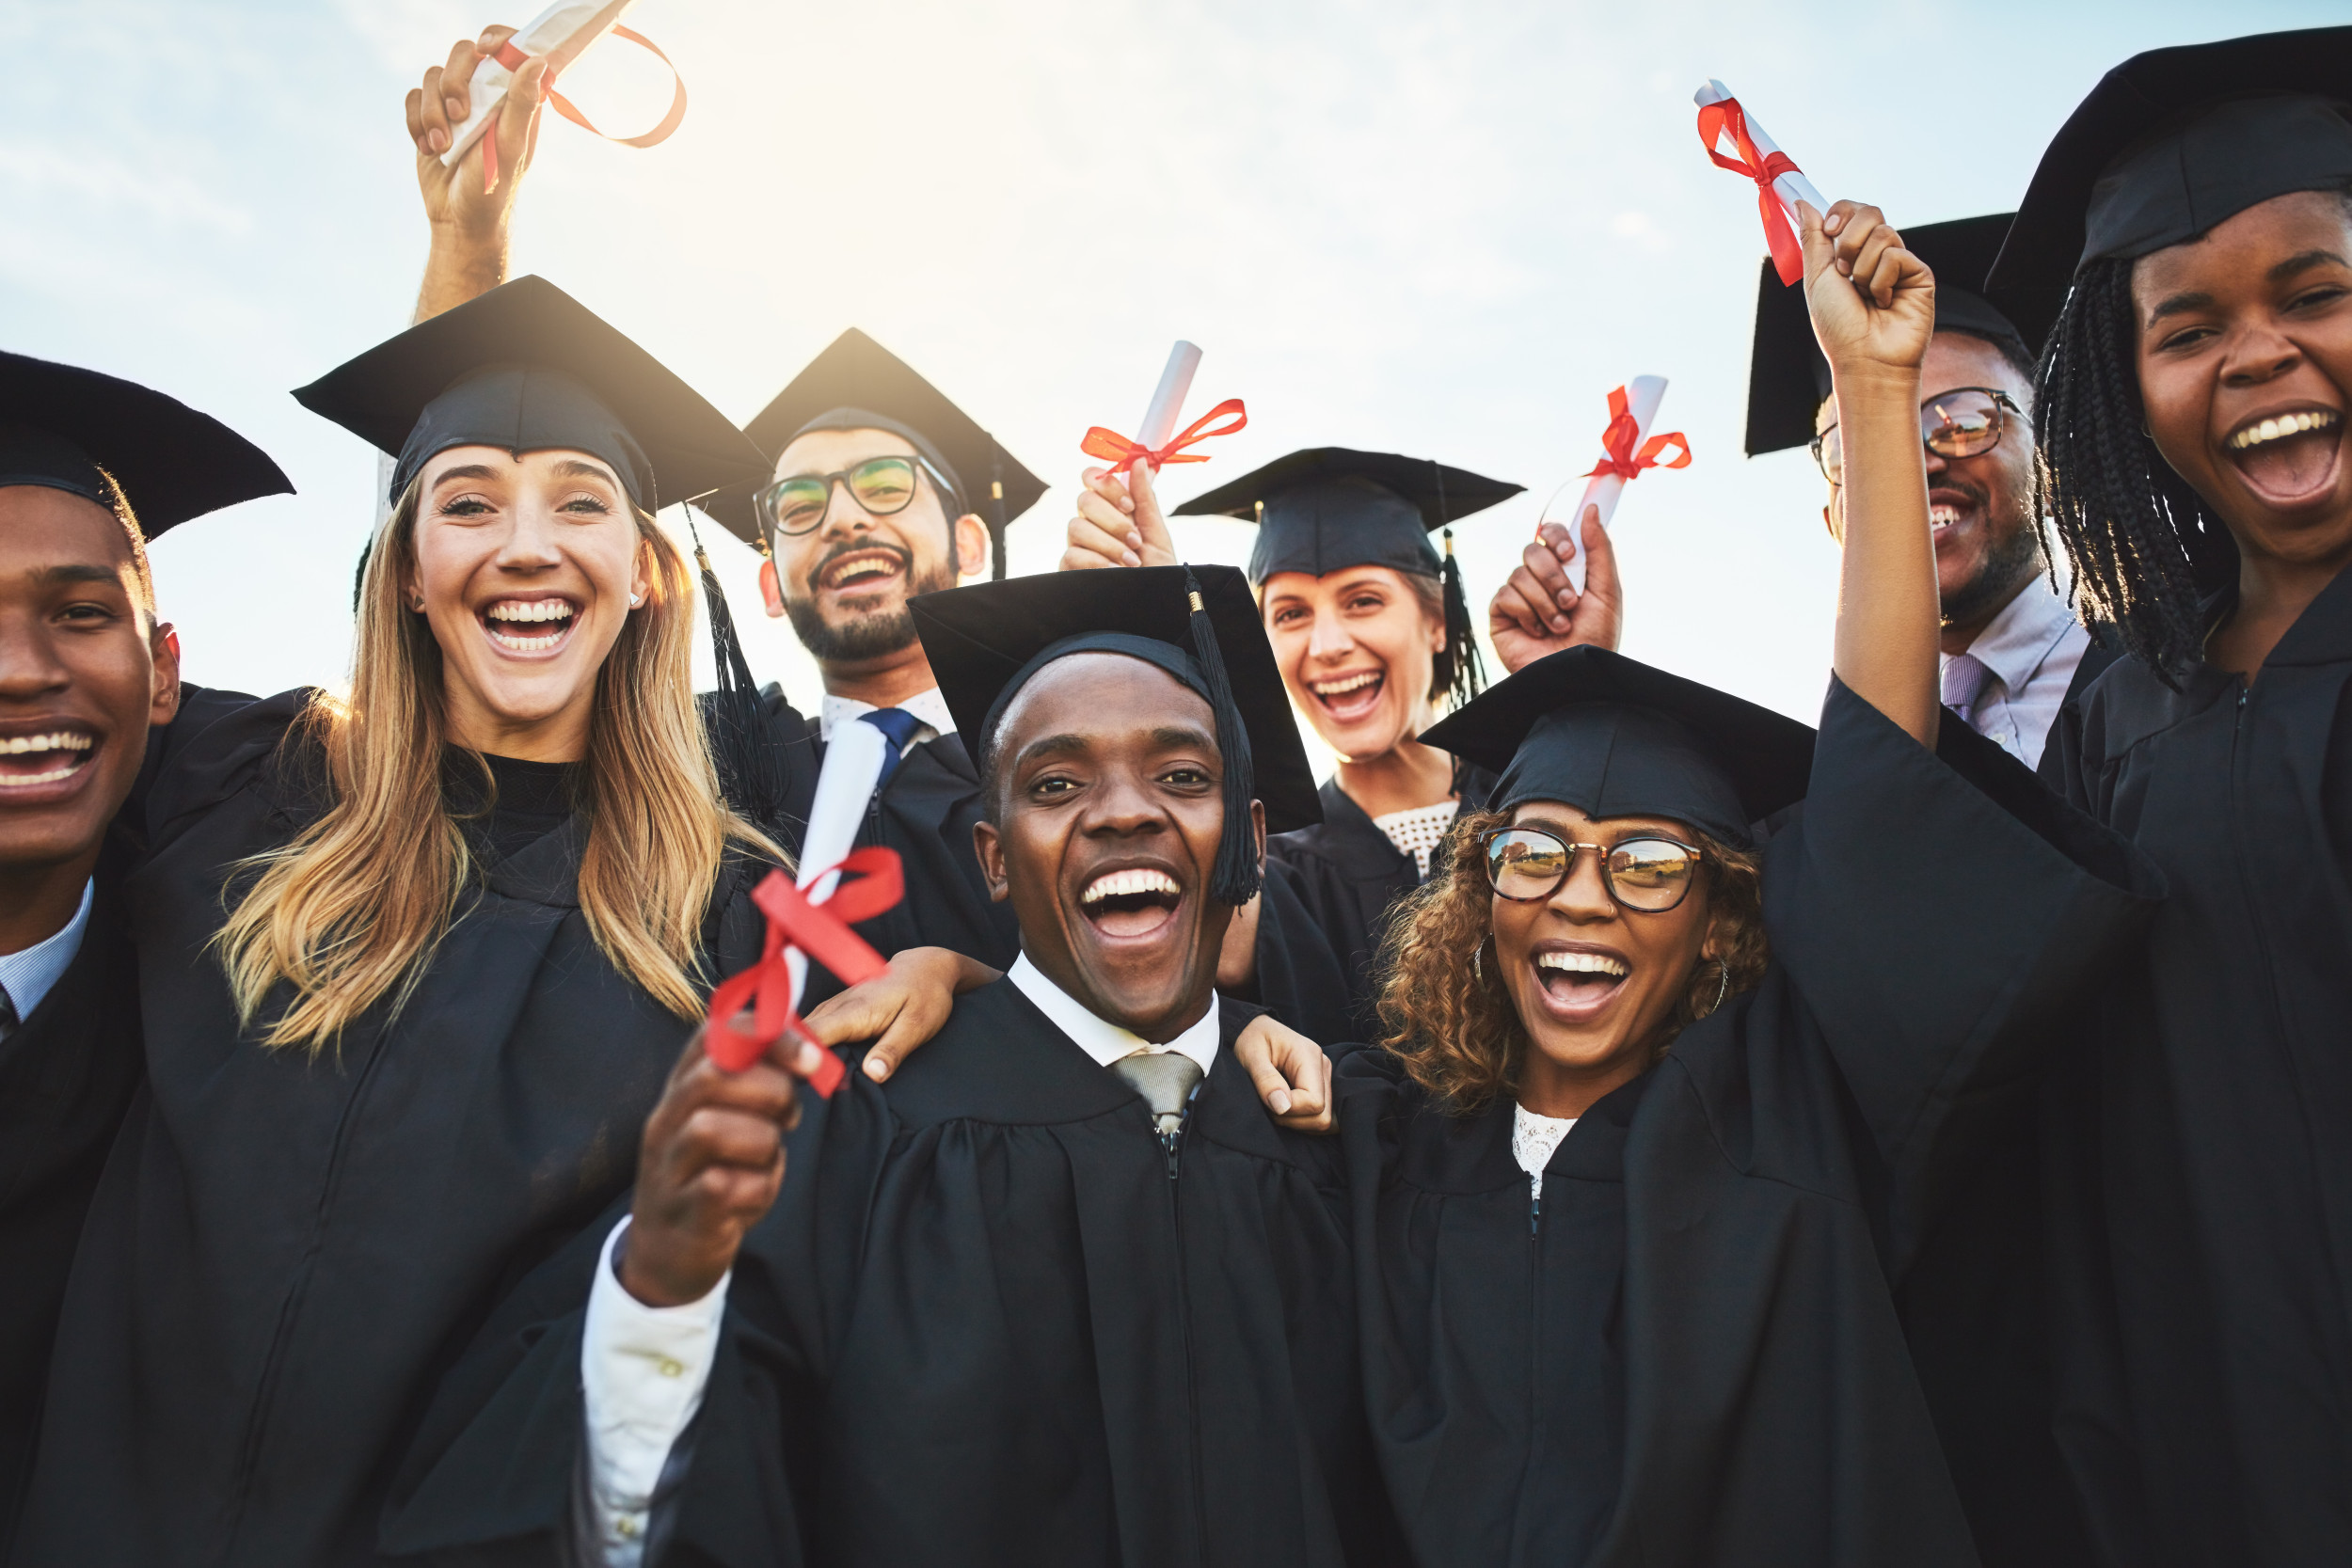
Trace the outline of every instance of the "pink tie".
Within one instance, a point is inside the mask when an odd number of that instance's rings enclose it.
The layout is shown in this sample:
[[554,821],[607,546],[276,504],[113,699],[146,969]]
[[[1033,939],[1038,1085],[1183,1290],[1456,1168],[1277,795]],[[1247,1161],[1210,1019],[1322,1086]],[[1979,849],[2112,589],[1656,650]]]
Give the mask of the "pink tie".
[[1963,653],[1947,659],[1940,678],[1942,702],[1965,721],[1973,724],[1973,708],[1994,675],[1988,666],[1969,654]]

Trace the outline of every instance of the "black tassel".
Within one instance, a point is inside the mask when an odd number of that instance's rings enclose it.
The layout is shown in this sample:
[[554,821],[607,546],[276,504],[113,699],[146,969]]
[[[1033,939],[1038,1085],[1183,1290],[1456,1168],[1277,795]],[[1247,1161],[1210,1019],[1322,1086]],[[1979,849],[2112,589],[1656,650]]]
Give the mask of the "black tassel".
[[1224,824],[1210,886],[1211,895],[1237,908],[1258,895],[1263,877],[1252,827],[1251,809],[1255,791],[1248,733],[1236,707],[1213,621],[1206,610],[1200,586],[1187,564],[1184,582],[1190,608],[1189,629],[1195,657],[1207,683],[1223,765]]
[[699,536],[691,507],[684,509],[700,573],[714,656],[717,689],[706,704],[706,715],[723,795],[736,810],[758,825],[772,825],[781,816],[787,790],[782,759],[761,709],[759,693],[748,666],[727,600]]
[[354,574],[352,608],[355,618],[358,614],[362,602],[365,578],[373,548],[373,538],[362,546]]
[[1448,653],[1447,685],[1454,705],[1457,708],[1482,692],[1486,683],[1482,656],[1471,621],[1459,564],[1454,551],[1450,527],[1444,531],[1444,558],[1441,570],[1443,606]]
[[1009,526],[1002,476],[1002,450],[992,439],[992,493],[994,522],[992,531],[992,580],[1002,580],[1007,577],[1006,551],[1006,536]]

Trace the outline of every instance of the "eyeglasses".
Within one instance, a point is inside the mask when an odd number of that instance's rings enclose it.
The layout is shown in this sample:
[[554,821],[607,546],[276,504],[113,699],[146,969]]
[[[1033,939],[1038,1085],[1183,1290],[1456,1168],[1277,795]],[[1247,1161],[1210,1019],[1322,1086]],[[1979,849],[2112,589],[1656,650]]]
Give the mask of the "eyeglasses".
[[1502,826],[1487,832],[1481,841],[1489,881],[1497,895],[1516,902],[1549,899],[1571,874],[1579,851],[1592,849],[1598,857],[1603,882],[1613,898],[1623,907],[1644,912],[1668,912],[1686,898],[1703,850],[1661,835],[1642,835],[1612,845],[1575,843],[1544,829]]
[[916,457],[887,455],[867,460],[850,468],[830,473],[796,475],[773,483],[755,493],[755,503],[763,524],[776,533],[790,537],[808,533],[820,526],[829,508],[831,492],[836,482],[845,485],[855,502],[871,516],[897,515],[911,503],[918,491],[918,473],[928,474],[943,498],[952,495],[952,488],[928,462]]
[[[1971,457],[1991,451],[1998,444],[2011,417],[2024,419],[2023,410],[2005,392],[1986,388],[1961,388],[1937,395],[1920,404],[1920,426],[1926,449],[1947,459]],[[1828,482],[1834,485],[1842,483],[1842,445],[1835,423],[1819,434],[1810,444],[1813,456]]]

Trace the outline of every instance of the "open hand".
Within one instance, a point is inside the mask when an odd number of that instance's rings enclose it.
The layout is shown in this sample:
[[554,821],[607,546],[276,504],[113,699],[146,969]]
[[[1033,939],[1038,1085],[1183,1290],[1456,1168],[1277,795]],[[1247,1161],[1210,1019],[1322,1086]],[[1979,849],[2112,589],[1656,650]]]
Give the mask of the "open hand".
[[946,1023],[957,995],[1001,978],[1001,972],[940,946],[902,949],[888,960],[884,973],[830,998],[810,1012],[803,1021],[805,1031],[817,1043],[829,1047],[858,1040],[869,1040],[861,1069],[874,1082],[884,1082],[910,1054],[935,1036]]
[[1808,202],[1798,204],[1804,254],[1806,297],[1818,341],[1838,381],[1889,371],[1908,379],[1916,375],[1934,328],[1934,280],[1926,264],[1903,247],[1901,237],[1874,207],[1840,199],[1824,214],[1816,214]]
[[517,187],[534,150],[546,86],[547,60],[532,56],[516,72],[495,125],[484,136],[498,136],[498,189],[485,195],[479,139],[453,168],[441,163],[455,133],[471,114],[473,78],[480,65],[515,34],[516,28],[494,24],[475,39],[455,42],[445,64],[428,68],[420,86],[406,96],[406,123],[416,152],[418,181],[427,214],[436,231],[478,244],[504,236]]
[[1235,1039],[1236,1059],[1247,1069],[1265,1105],[1279,1125],[1304,1132],[1327,1133],[1336,1130],[1329,1059],[1318,1043],[1275,1021],[1270,1015],[1262,1015],[1250,1021]]
[[685,1305],[707,1295],[731,1267],[744,1236],[775,1201],[786,1170],[782,1135],[797,1125],[800,1114],[795,1071],[814,1070],[818,1048],[784,1039],[741,1073],[725,1072],[704,1051],[705,1030],[698,1029],[688,1042],[644,1132],[630,1227],[620,1269],[622,1283],[637,1300],[657,1307]]
[[1068,524],[1067,546],[1059,566],[1064,570],[1123,566],[1177,564],[1179,559],[1145,465],[1139,463],[1130,472],[1131,483],[1125,483],[1104,467],[1085,469],[1078,513]]
[[1611,539],[1599,521],[1597,507],[1586,506],[1581,520],[1587,565],[1584,591],[1580,594],[1571,587],[1565,566],[1578,550],[1565,526],[1555,521],[1542,524],[1539,539],[1524,547],[1522,562],[1494,596],[1489,608],[1489,636],[1506,670],[1514,673],[1539,658],[1569,647],[1588,645],[1616,650],[1622,632],[1622,592]]

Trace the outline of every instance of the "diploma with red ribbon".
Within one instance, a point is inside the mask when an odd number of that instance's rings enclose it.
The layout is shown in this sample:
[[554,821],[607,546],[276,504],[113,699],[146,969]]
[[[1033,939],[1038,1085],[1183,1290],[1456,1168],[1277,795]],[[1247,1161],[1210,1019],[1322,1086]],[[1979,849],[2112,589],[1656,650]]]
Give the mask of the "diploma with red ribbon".
[[1247,426],[1246,408],[1241,399],[1225,399],[1179,435],[1173,430],[1202,353],[1195,344],[1180,340],[1174,345],[1136,440],[1101,426],[1090,427],[1081,444],[1085,453],[1111,464],[1111,474],[1127,474],[1140,463],[1154,470],[1171,463],[1207,462],[1209,455],[1185,450],[1210,437],[1232,434]]
[[[630,147],[652,147],[667,139],[682,120],[687,105],[687,93],[672,61],[648,40],[619,23],[635,0],[557,0],[479,66],[470,86],[471,114],[453,133],[451,148],[441,161],[452,168],[477,139],[483,142],[484,193],[494,190],[500,178],[496,136],[485,135],[495,123],[514,76],[529,59],[544,55],[550,60],[544,80],[548,103],[560,115],[595,135]],[[672,69],[675,93],[668,112],[652,130],[634,136],[612,136],[602,132],[565,97],[553,89],[554,78],[608,32],[644,48]]]
[[[722,983],[711,995],[705,1051],[719,1067],[733,1073],[745,1070],[784,1036],[803,1034],[795,1007],[796,978],[789,956],[796,951],[823,965],[846,984],[855,985],[880,974],[886,966],[882,958],[850,927],[897,906],[903,895],[902,866],[895,850],[872,846],[848,855],[833,871],[856,876],[836,883],[831,896],[813,902],[783,871],[770,872],[751,895],[768,920],[761,958],[752,967]],[[847,1071],[833,1052],[822,1051],[818,1069],[805,1080],[819,1096],[830,1097],[844,1080]]]
[[1803,276],[1803,257],[1795,228],[1796,203],[1801,199],[1825,214],[1828,205],[1788,155],[1779,150],[1722,82],[1710,78],[1695,94],[1698,134],[1714,164],[1752,180],[1756,186],[1759,210],[1776,272],[1785,286],[1799,282]]
[[1563,484],[1538,521],[1538,534],[1544,522],[1565,523],[1579,549],[1566,567],[1573,590],[1582,594],[1585,563],[1581,524],[1587,508],[1597,509],[1601,525],[1607,527],[1626,483],[1648,469],[1686,467],[1692,459],[1686,437],[1680,431],[1650,435],[1668,381],[1661,376],[1638,376],[1609,393],[1611,420],[1602,436],[1604,453],[1598,465],[1581,476],[1589,481],[1572,513],[1563,517],[1552,509],[1567,487]]

